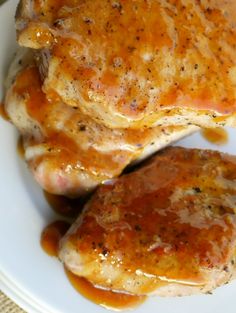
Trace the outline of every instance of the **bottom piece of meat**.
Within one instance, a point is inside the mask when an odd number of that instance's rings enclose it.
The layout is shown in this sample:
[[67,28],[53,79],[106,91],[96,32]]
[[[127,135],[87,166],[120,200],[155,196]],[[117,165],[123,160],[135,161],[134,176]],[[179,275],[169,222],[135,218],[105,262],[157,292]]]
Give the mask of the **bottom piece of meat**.
[[180,296],[208,292],[234,278],[235,274],[236,242],[236,157],[213,151],[171,147],[157,154],[136,171],[114,180],[107,185],[101,186],[86,206],[83,213],[74,224],[61,242],[60,249],[60,258],[67,268],[78,276],[83,276],[95,285],[101,288],[141,295]]

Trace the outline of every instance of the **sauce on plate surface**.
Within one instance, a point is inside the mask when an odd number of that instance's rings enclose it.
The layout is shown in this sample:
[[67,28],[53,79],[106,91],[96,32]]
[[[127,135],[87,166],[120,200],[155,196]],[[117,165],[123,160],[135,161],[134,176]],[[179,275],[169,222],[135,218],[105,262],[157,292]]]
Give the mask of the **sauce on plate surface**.
[[216,145],[223,145],[227,143],[228,141],[228,135],[227,131],[223,128],[221,127],[218,127],[214,128],[207,128],[202,130],[201,133],[204,138],[209,142]]
[[84,277],[79,277],[75,275],[67,269],[65,269],[66,274],[73,287],[82,295],[94,303],[100,305],[109,309],[122,310],[126,309],[133,308],[143,303],[147,297],[145,296],[135,296],[127,294],[121,293],[117,293],[107,290],[100,289],[95,287],[88,281]]
[[58,255],[59,243],[61,239],[65,234],[71,225],[67,222],[63,221],[56,221],[46,226],[41,235],[41,245],[43,249],[48,255],[57,257]]

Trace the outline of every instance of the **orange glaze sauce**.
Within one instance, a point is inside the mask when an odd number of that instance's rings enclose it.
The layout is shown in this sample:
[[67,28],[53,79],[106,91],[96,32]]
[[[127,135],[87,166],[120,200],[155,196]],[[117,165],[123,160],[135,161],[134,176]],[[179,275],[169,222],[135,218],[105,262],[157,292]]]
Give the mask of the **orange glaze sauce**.
[[[69,270],[65,269],[66,274],[73,287],[83,296],[91,301],[104,307],[116,310],[121,310],[129,308],[133,308],[143,303],[147,296],[134,296],[121,293],[117,293],[110,291],[100,289],[95,287],[88,281],[84,278],[77,276],[71,272]],[[43,249],[48,255],[56,257],[58,256],[59,243],[61,239],[65,234],[69,228],[70,224],[66,222],[62,221],[56,221],[46,227],[43,231],[41,237],[41,245]]]
[[204,138],[211,143],[217,145],[223,145],[227,143],[228,141],[228,134],[226,130],[225,129],[220,127],[215,127],[217,128],[208,128],[202,129],[201,133]]
[[4,120],[9,121],[9,117],[6,111],[3,103],[0,103],[0,115]]
[[128,309],[133,308],[141,304],[146,300],[147,296],[135,296],[121,293],[117,293],[110,291],[105,290],[94,287],[91,283],[84,278],[76,276],[71,272],[65,268],[66,275],[74,288],[82,295],[86,298],[95,303],[109,309],[120,310]]
[[65,234],[69,228],[70,224],[64,221],[56,221],[47,226],[43,231],[41,235],[41,245],[43,249],[48,255],[57,257],[58,255],[59,243],[61,239]]

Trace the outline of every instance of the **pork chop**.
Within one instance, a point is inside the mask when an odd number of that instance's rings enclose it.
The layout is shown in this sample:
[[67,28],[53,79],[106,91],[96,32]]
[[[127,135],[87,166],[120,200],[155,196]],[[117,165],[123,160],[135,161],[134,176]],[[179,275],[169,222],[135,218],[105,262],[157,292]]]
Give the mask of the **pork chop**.
[[170,147],[159,153],[136,171],[114,180],[108,185],[101,186],[86,206],[84,211],[61,242],[60,253],[60,258],[67,268],[75,274],[84,277],[98,287],[138,295],[180,296],[208,292],[229,281],[235,277],[236,241],[236,157],[213,151]]
[[6,111],[14,125],[18,128],[23,137],[25,152],[25,158],[36,179],[45,190],[52,193],[73,196],[81,195],[90,191],[100,184],[121,174],[125,167],[135,161],[137,162],[172,142],[197,130],[194,126],[182,127],[159,127],[137,130],[127,129],[119,129],[113,130],[97,123],[89,117],[84,115],[77,107],[74,108],[66,105],[57,97],[52,101],[48,101],[42,90],[42,85],[39,73],[32,56],[32,51],[24,51],[20,51],[12,65],[8,79],[8,90],[5,102]]
[[236,126],[236,2],[232,0],[141,0],[131,1],[121,0],[117,1],[111,0],[67,0],[57,1],[21,0],[17,13],[16,24],[19,44],[39,50],[41,71],[44,82],[43,87],[48,96],[56,94],[68,105],[79,108],[95,120],[112,128],[138,127],[159,125],[180,125],[193,124],[205,127],[213,127],[217,125]]

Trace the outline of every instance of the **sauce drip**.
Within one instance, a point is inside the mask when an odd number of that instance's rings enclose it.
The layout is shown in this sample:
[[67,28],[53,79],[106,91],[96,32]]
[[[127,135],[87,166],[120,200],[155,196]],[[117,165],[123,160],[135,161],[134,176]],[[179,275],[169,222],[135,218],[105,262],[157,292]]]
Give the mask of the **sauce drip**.
[[79,277],[74,274],[67,269],[65,269],[66,274],[73,287],[82,295],[86,298],[95,303],[109,309],[120,310],[128,309],[133,308],[141,304],[146,300],[147,296],[135,296],[121,293],[117,293],[107,290],[100,289],[95,287],[88,281],[85,278]]
[[48,255],[57,257],[58,255],[59,243],[61,239],[65,234],[69,228],[70,224],[64,221],[56,221],[46,227],[43,231],[41,235],[41,245],[43,249]]
[[19,156],[23,158],[24,158],[25,150],[23,144],[23,138],[24,137],[20,136],[17,143],[17,151]]
[[[146,300],[146,296],[136,296],[104,290],[94,287],[91,283],[84,278],[77,276],[71,272],[69,270],[65,269],[66,274],[73,287],[83,296],[88,299],[95,303],[107,308],[117,310],[121,310],[135,307],[141,304]],[[43,249],[48,255],[57,257],[58,255],[59,243],[61,239],[65,234],[70,226],[70,224],[64,221],[56,221],[47,226],[43,231],[41,237],[41,245]]]
[[4,104],[0,103],[0,115],[4,120],[9,121],[10,120],[8,115],[6,111],[5,110]]
[[207,128],[202,130],[201,133],[204,138],[209,142],[216,145],[223,145],[227,143],[228,141],[228,134],[226,130],[220,127],[215,127],[217,128]]
[[63,216],[68,217],[77,217],[80,212],[81,212],[84,205],[88,199],[88,196],[84,197],[74,198],[74,199],[59,195],[55,195],[44,191],[44,195],[48,203],[53,210],[57,213]]

